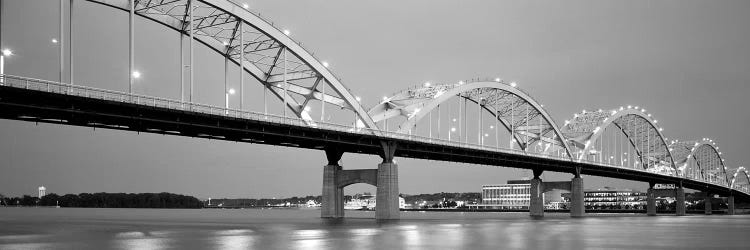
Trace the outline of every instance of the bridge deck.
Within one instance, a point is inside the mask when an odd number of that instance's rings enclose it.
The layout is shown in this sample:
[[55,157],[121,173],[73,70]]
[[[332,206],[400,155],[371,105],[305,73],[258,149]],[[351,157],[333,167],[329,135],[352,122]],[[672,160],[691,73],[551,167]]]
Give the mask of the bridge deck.
[[[72,86],[38,80],[11,79],[6,75],[4,86],[0,86],[0,118],[4,119],[61,124],[193,137],[322,150],[327,147],[337,147],[346,152],[377,155],[381,153],[381,141],[396,141],[398,146],[396,156],[401,157],[519,168],[572,173],[576,167],[581,167],[582,174],[656,183],[677,183],[681,180],[684,187],[726,195],[732,191],[727,187],[699,181],[633,169],[534,154],[524,152],[424,138],[410,135],[368,131],[340,125],[319,123],[312,126],[300,119],[274,116],[187,103],[151,97],[147,97],[77,86]],[[750,199],[750,195],[735,190],[734,192]]]

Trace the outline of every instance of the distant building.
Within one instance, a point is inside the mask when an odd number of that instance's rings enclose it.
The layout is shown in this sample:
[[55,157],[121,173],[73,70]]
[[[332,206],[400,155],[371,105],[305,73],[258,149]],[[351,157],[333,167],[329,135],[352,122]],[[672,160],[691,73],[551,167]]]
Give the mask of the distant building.
[[[365,194],[361,195],[357,193],[350,201],[345,203],[344,209],[349,210],[375,210],[376,206],[376,195]],[[406,208],[405,198],[399,197],[399,208],[402,209]]]
[[[647,194],[627,189],[617,189],[607,187],[595,190],[584,190],[584,204],[587,209],[643,209],[646,205]],[[570,193],[565,193],[563,196],[564,200],[569,201],[570,199]]]
[[40,199],[44,196],[46,195],[46,188],[44,186],[40,186],[38,189],[38,198],[40,198]]
[[482,200],[480,204],[473,204],[469,206],[479,209],[528,209],[530,204],[530,180],[509,180],[507,184],[493,185],[482,185]]

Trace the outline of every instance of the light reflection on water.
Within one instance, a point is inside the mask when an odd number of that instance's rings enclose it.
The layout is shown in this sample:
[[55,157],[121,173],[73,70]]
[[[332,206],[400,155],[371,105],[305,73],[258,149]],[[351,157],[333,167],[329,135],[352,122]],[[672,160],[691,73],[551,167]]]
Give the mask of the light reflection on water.
[[581,219],[574,219],[562,214],[549,214],[543,219],[531,219],[524,213],[402,213],[402,221],[380,222],[372,219],[373,212],[347,212],[348,218],[341,220],[326,220],[318,218],[319,210],[162,210],[136,209],[46,209],[0,208],[0,249],[35,249],[56,248],[79,249],[498,249],[699,249],[713,248],[730,249],[747,249],[744,239],[750,231],[750,216],[728,216],[724,215],[675,217],[671,216],[648,217],[637,215],[594,215]]

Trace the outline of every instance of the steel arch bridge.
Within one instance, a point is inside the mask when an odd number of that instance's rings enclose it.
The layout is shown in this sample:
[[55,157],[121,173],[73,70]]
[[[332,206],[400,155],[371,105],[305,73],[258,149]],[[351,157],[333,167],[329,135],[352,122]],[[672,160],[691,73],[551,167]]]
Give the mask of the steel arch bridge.
[[[544,170],[602,176],[655,183],[672,183],[699,190],[750,198],[750,181],[744,166],[731,171],[718,148],[711,139],[669,142],[658,122],[644,108],[629,106],[606,110],[582,111],[559,125],[537,100],[516,85],[499,79],[481,79],[440,84],[422,84],[397,92],[368,110],[361,105],[359,99],[319,60],[281,30],[244,7],[227,0],[84,0],[130,13],[131,71],[133,67],[132,57],[133,17],[140,17],[169,28],[181,35],[180,47],[189,39],[189,80],[186,84],[182,70],[180,100],[95,88],[73,82],[72,61],[69,66],[71,82],[51,81],[0,74],[0,118],[25,121],[53,123],[248,142],[252,143],[325,150],[331,165],[336,165],[343,152],[381,155],[384,163],[393,165],[393,156],[533,169],[536,174]],[[194,41],[225,58],[225,65],[231,63],[256,79],[264,93],[269,92],[283,105],[283,114],[249,111],[240,96],[240,108],[220,107],[198,103],[193,90],[197,82],[193,80],[193,53]],[[356,180],[380,186],[382,182],[396,177],[377,173]],[[332,122],[324,115],[335,110],[349,112],[341,119],[353,122]],[[469,130],[476,128],[476,142],[470,142]],[[240,77],[240,95],[244,95],[244,78]],[[310,111],[315,103],[320,119]],[[330,169],[335,180],[340,167]],[[448,110],[447,120],[442,118],[442,110]],[[451,122],[457,122],[459,129],[455,132]],[[64,66],[61,47],[61,73]],[[427,123],[428,129],[416,130]],[[450,137],[453,132],[460,134],[457,138]],[[437,122],[431,118],[437,113]],[[494,135],[494,141],[485,138]],[[436,137],[432,133],[437,126]]]
[[[235,65],[242,65],[242,69],[256,79],[277,98],[284,101],[286,106],[298,117],[311,124],[315,123],[306,109],[312,105],[311,101],[321,102],[351,110],[357,115],[359,127],[377,128],[356,99],[331,71],[327,70],[327,65],[316,58],[298,43],[290,38],[286,32],[279,29],[257,15],[231,1],[221,0],[85,0],[116,8],[125,11],[131,11],[130,5],[135,4],[132,13],[170,28],[190,38],[190,42],[195,41],[200,43],[225,57]],[[189,100],[192,100],[194,83],[191,78]]]
[[[476,104],[481,113],[486,111],[495,122],[498,129],[500,124],[512,137],[511,144],[517,144],[522,151],[527,151],[533,143],[545,144],[542,153],[556,152],[558,156],[562,155],[571,156],[571,151],[562,134],[545,109],[529,95],[520,89],[516,88],[515,83],[507,83],[499,80],[493,81],[459,82],[454,84],[426,85],[401,91],[391,97],[387,97],[379,104],[372,108],[369,112],[375,122],[382,121],[396,117],[406,118],[404,122],[398,125],[398,133],[411,133],[419,121],[428,116],[442,104],[455,97]],[[479,115],[480,120],[485,116]]]

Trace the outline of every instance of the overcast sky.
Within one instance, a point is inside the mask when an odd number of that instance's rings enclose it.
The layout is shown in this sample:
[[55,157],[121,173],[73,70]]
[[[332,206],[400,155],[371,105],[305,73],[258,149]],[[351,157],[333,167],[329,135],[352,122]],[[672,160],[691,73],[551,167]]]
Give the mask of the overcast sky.
[[[277,0],[269,1],[247,1],[253,9],[283,28],[291,29],[293,38],[331,64],[331,68],[368,107],[376,103],[382,96],[425,81],[449,82],[476,77],[497,77],[518,81],[520,86],[543,104],[559,124],[583,109],[613,108],[625,105],[637,105],[647,108],[659,121],[667,137],[684,140],[708,137],[717,141],[731,169],[750,163],[748,125],[750,121],[750,28],[750,1],[419,1]],[[46,185],[49,193],[112,192],[171,192],[206,197],[276,197],[320,194],[325,153],[318,151],[78,127],[0,120],[0,193],[7,195],[35,194],[37,186]],[[127,16],[124,12],[76,0],[76,79],[90,86],[127,90]],[[6,60],[6,74],[57,80],[57,52],[50,40],[57,37],[57,1],[2,0],[2,44],[17,54]],[[479,192],[482,184],[495,184],[529,175],[524,170],[399,158],[400,192],[410,194],[440,192]],[[137,19],[136,63],[144,75],[136,87],[139,92],[168,97],[179,84],[178,34],[144,19]],[[201,49],[197,50],[197,81],[221,83],[222,58]],[[380,161],[379,157],[348,154],[343,159],[343,168],[375,168]],[[645,190],[647,184],[586,177],[586,188],[597,188],[605,185]],[[359,184],[347,188],[346,193],[376,190],[371,186]],[[568,174],[544,174],[548,180],[563,180],[572,177]],[[204,100],[220,106],[221,98]]]

